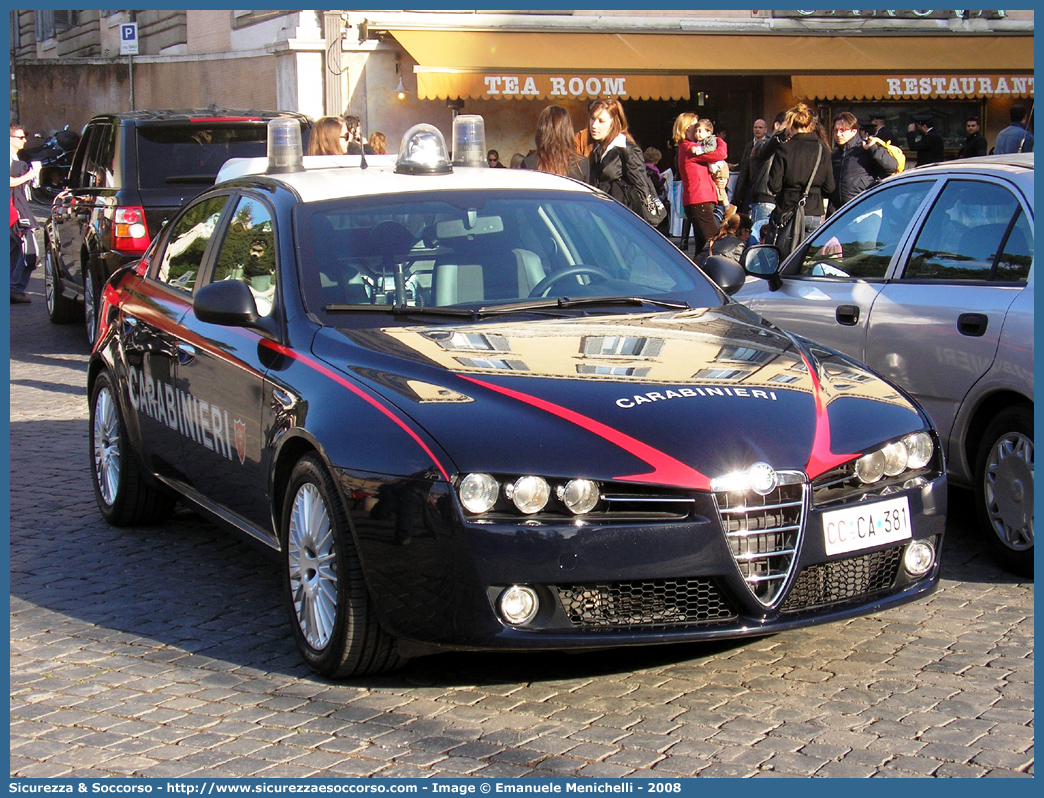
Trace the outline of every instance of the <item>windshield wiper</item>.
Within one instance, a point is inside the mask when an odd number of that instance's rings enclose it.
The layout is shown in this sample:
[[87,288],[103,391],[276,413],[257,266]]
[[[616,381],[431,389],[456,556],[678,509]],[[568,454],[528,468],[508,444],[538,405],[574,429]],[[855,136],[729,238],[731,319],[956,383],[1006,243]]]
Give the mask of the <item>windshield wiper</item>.
[[327,304],[324,311],[331,313],[373,312],[397,316],[424,315],[477,319],[481,317],[538,311],[603,306],[635,306],[652,305],[673,310],[688,310],[692,308],[687,302],[634,296],[615,296],[617,297],[543,298],[519,302],[470,308],[451,306],[418,306],[371,304]]
[[421,314],[441,316],[477,318],[477,310],[457,307],[389,305],[373,304],[327,304],[323,310],[332,313],[373,312],[397,316],[404,315],[417,315]]
[[665,300],[634,296],[618,296],[614,297],[598,297],[539,299],[501,305],[481,307],[476,311],[479,316],[504,314],[537,310],[564,309],[583,307],[624,305],[629,306],[640,306],[648,304],[675,310],[688,310],[692,308],[687,302],[674,300]]

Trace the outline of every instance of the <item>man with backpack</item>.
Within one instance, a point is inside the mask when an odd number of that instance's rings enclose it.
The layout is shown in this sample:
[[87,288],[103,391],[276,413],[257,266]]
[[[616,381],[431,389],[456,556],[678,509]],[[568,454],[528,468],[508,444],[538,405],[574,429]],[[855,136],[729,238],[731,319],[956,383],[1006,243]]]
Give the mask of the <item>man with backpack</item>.
[[834,138],[837,145],[831,155],[832,165],[835,178],[835,190],[830,198],[830,207],[832,212],[877,183],[881,179],[899,170],[899,164],[887,146],[878,139],[867,136],[862,132],[855,116],[847,111],[837,116],[834,123]]

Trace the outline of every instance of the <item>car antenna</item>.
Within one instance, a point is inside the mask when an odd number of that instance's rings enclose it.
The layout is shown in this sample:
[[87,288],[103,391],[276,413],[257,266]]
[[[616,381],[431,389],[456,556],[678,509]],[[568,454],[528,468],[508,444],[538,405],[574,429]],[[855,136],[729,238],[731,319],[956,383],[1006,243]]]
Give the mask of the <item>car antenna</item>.
[[360,150],[360,169],[366,170],[368,167],[365,154],[366,138],[362,136],[361,129],[361,124],[360,127],[359,140]]

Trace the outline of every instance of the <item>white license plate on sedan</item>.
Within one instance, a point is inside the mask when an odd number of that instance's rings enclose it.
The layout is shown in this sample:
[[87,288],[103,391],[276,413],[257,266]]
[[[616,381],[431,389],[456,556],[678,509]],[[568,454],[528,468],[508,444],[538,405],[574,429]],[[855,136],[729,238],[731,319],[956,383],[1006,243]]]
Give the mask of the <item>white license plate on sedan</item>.
[[839,510],[824,512],[823,523],[826,553],[830,555],[853,552],[910,539],[912,532],[908,498],[904,497],[879,502],[865,503]]

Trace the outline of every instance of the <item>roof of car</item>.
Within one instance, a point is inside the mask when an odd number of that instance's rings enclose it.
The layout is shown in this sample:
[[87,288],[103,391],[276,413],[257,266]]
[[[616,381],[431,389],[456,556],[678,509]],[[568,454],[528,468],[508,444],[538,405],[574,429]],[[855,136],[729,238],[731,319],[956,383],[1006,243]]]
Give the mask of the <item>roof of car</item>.
[[569,178],[525,169],[505,170],[485,167],[454,167],[453,172],[442,174],[397,174],[394,168],[395,156],[366,156],[367,168],[361,170],[359,156],[305,156],[304,161],[305,171],[271,174],[265,174],[267,158],[231,159],[223,166],[216,180],[215,185],[239,178],[255,181],[259,179],[274,181],[294,190],[304,203],[345,197],[381,195],[398,193],[471,189],[493,190],[497,189],[550,190],[578,193],[595,193],[591,186]]
[[140,110],[128,112],[98,114],[93,119],[116,119],[136,124],[141,123],[186,122],[209,120],[251,120],[258,119],[265,120],[281,117],[293,117],[310,121],[306,115],[295,112],[261,109],[236,109],[211,106],[207,108],[157,109]]
[[945,161],[931,164],[910,170],[911,173],[920,173],[930,171],[998,171],[1019,172],[1032,171],[1034,167],[1034,157],[1033,153],[994,155]]
[[892,178],[915,178],[919,175],[937,175],[941,173],[953,175],[990,175],[1006,178],[1019,185],[1021,190],[1025,191],[1032,204],[1032,188],[1034,181],[1034,155],[1030,153],[986,156],[946,161],[909,169]]

